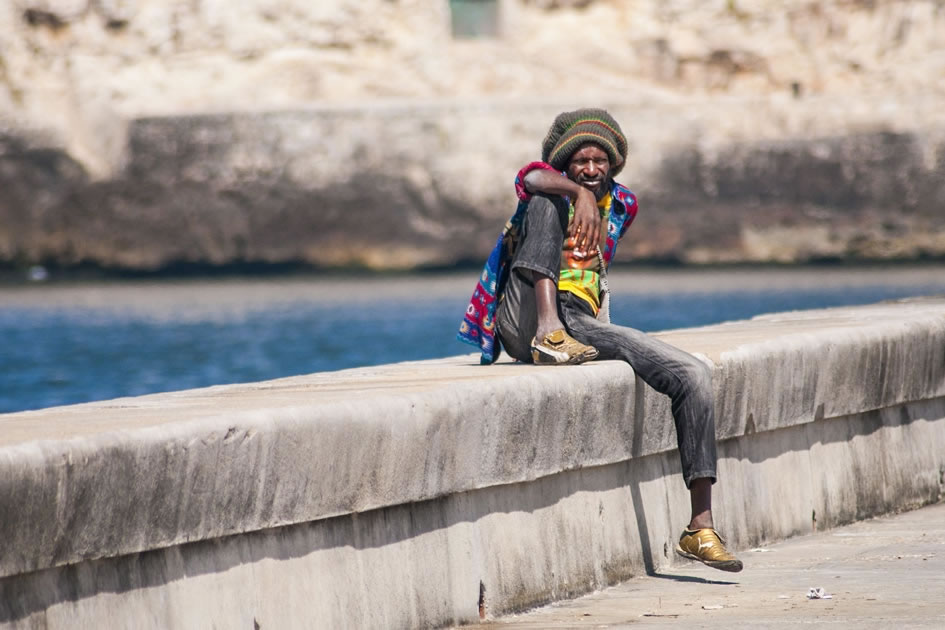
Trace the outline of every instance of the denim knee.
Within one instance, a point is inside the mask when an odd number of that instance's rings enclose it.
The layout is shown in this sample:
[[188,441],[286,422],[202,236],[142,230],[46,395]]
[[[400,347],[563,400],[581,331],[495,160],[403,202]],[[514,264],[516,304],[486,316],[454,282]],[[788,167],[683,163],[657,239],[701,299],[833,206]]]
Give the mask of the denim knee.
[[684,389],[688,390],[689,396],[703,401],[707,404],[710,404],[713,396],[712,377],[712,373],[711,368],[701,361],[693,357],[692,361],[685,367],[680,376],[683,383]]

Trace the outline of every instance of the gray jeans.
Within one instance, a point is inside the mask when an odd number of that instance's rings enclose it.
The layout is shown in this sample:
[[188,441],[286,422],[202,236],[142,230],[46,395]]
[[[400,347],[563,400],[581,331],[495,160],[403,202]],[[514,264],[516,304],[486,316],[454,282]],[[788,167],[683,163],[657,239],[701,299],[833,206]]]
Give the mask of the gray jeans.
[[[588,303],[567,292],[558,292],[559,316],[570,334],[580,342],[594,346],[599,352],[599,360],[616,359],[626,361],[646,384],[671,399],[683,477],[688,488],[693,479],[706,478],[716,479],[716,452],[713,393],[710,368],[690,354],[635,329],[597,321]],[[523,227],[523,239],[512,261],[510,274],[497,310],[496,323],[500,340],[510,356],[524,362],[531,362],[531,342],[537,327],[537,310],[533,283],[522,270],[528,269],[558,281],[562,245],[568,220],[568,206],[560,197],[535,195],[529,203]]]

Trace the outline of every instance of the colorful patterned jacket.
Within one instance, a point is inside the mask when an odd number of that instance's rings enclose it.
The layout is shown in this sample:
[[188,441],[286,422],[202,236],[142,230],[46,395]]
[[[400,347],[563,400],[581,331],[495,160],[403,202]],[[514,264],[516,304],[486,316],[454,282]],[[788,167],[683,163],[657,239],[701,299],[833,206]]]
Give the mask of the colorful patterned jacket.
[[[520,230],[531,195],[525,189],[524,176],[533,169],[543,169],[558,172],[551,165],[541,162],[532,162],[519,171],[514,183],[519,201],[515,213],[507,223],[485,265],[456,337],[461,341],[478,346],[481,351],[481,364],[490,364],[496,362],[501,350],[500,343],[495,334],[495,317],[498,296],[503,292],[509,269],[509,265],[519,242]],[[616,251],[617,244],[628,228],[637,214],[638,206],[636,198],[630,190],[614,182],[612,188],[614,203],[609,219],[605,248],[603,254],[605,264],[609,266]]]

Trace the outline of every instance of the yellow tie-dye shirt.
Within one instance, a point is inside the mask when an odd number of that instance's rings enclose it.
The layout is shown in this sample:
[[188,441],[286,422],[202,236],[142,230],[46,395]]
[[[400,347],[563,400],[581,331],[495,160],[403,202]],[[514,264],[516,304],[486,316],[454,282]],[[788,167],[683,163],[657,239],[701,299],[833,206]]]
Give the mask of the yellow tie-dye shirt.
[[[563,246],[558,286],[559,291],[567,291],[586,301],[596,314],[600,307],[600,272],[601,258],[598,254],[599,247],[603,247],[607,236],[606,227],[612,205],[612,196],[609,192],[598,203],[602,221],[601,241],[598,246],[588,252],[581,254],[575,250],[576,238],[567,236]],[[569,219],[573,219],[574,209],[573,203],[569,210]]]

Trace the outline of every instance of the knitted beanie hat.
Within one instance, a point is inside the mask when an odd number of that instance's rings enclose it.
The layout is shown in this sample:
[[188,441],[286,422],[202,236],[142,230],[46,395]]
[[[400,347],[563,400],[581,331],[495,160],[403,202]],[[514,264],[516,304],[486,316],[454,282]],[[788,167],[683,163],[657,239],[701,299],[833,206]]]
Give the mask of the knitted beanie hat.
[[587,108],[559,114],[554,121],[542,144],[542,160],[559,170],[565,170],[572,155],[583,143],[595,143],[608,154],[611,164],[610,175],[615,176],[623,168],[628,150],[628,142],[619,125],[609,113],[602,109]]

